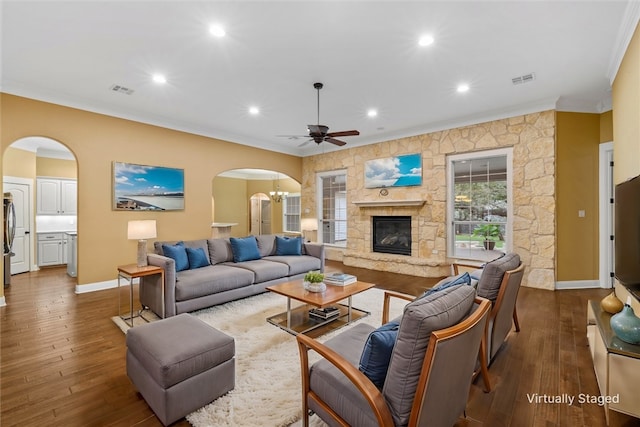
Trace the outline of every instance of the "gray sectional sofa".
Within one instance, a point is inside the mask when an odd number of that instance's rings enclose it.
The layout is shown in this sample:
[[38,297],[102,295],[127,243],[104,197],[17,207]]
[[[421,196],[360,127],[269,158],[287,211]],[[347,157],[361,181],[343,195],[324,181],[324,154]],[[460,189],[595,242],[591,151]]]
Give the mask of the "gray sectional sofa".
[[[300,241],[299,254],[290,251],[292,240],[271,234],[254,236],[258,252],[248,257],[238,251],[238,247],[244,250],[247,242],[252,243],[253,236],[243,239],[226,238],[193,240],[181,242],[154,242],[155,253],[147,255],[148,264],[162,267],[164,271],[164,284],[160,283],[159,275],[143,277],[140,283],[140,302],[162,318],[162,287],[164,287],[165,310],[164,317],[170,317],[178,314],[197,310],[265,292],[267,286],[302,278],[307,272],[316,270],[324,271],[324,245]],[[190,264],[185,269],[182,255],[177,256],[172,252],[176,248],[180,250],[182,246],[188,251]],[[239,240],[245,246],[238,245]]]

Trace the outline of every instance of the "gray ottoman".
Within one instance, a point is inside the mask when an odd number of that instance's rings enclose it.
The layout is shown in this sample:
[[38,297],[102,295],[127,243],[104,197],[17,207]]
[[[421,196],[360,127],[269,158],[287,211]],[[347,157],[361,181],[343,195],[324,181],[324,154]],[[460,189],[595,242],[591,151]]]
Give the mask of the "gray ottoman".
[[163,424],[168,425],[211,402],[235,387],[235,346],[234,339],[190,315],[185,313],[179,315],[129,329],[126,335],[126,367],[127,375]]

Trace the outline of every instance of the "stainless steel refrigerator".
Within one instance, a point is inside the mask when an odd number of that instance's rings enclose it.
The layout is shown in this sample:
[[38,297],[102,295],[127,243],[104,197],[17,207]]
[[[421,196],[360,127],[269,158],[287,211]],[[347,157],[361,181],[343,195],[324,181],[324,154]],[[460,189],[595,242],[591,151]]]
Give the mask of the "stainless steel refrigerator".
[[3,220],[4,224],[3,228],[4,232],[3,241],[4,242],[3,249],[4,273],[4,287],[9,286],[11,281],[11,258],[14,254],[12,251],[16,227],[16,214],[11,193],[3,193]]

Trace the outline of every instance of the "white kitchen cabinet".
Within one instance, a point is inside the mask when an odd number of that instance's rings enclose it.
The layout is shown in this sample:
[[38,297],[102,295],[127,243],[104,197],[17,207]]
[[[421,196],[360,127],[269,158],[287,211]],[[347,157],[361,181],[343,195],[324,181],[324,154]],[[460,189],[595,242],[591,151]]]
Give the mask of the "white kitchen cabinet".
[[37,178],[37,215],[75,215],[77,212],[77,180],[52,178]]
[[38,266],[43,266],[60,265],[66,263],[65,258],[66,248],[64,242],[64,233],[38,233],[38,252],[37,256],[38,262]]

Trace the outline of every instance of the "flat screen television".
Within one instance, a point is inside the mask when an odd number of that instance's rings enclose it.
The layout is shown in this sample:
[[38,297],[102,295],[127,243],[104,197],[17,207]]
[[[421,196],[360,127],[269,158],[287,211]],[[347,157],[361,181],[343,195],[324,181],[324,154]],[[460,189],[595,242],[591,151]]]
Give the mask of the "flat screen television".
[[625,286],[640,286],[640,175],[619,184],[615,186],[614,204],[615,212],[614,216],[615,224],[614,236],[615,250],[615,277]]

